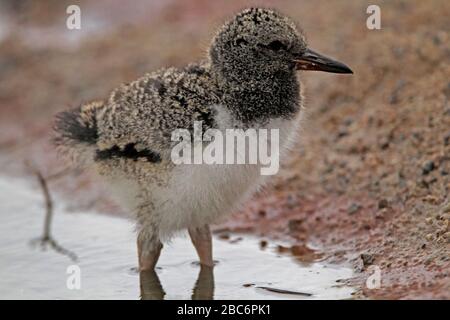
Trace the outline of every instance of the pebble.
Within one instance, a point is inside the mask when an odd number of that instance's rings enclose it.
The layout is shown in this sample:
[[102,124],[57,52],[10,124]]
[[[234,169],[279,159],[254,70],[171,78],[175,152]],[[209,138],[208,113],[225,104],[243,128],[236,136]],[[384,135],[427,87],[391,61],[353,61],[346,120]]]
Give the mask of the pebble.
[[370,254],[366,253],[364,253],[360,255],[360,257],[363,263],[364,267],[366,267],[372,265],[374,261],[374,256]]
[[381,209],[387,208],[389,204],[387,200],[386,199],[382,199],[380,200],[379,200],[378,204],[378,208]]
[[427,175],[431,172],[436,169],[435,163],[432,161],[428,161],[424,163],[422,167],[422,173],[423,175]]
[[265,240],[261,240],[259,244],[261,249],[263,249],[267,247],[268,246],[268,242]]

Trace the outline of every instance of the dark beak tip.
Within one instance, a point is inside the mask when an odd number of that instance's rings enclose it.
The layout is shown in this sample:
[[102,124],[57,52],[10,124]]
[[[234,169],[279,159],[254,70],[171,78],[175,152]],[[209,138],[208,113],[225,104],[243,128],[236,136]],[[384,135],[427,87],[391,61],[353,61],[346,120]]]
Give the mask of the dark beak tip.
[[310,49],[308,49],[304,52],[295,60],[297,64],[297,70],[307,70],[328,72],[332,73],[341,74],[353,74],[353,72],[348,66],[341,62],[335,60],[331,58],[325,56]]
[[334,61],[332,61],[328,66],[330,67],[328,70],[326,65],[323,69],[319,71],[323,71],[341,74],[353,74],[354,72],[345,64],[340,62]]
[[354,72],[348,67],[346,67],[346,70],[342,73],[347,74],[354,74]]

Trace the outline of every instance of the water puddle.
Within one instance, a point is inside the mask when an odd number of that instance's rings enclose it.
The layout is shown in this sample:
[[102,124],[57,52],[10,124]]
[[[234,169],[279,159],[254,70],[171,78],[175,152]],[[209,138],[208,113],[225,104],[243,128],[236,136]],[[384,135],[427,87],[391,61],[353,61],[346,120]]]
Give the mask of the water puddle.
[[[135,237],[132,223],[124,219],[89,213],[66,213],[62,207],[57,205],[52,226],[53,234],[59,245],[78,257],[75,262],[69,256],[48,248],[44,250],[38,245],[32,245],[32,240],[42,235],[44,216],[42,191],[38,187],[32,188],[26,182],[9,178],[0,178],[0,299],[137,299],[141,298],[188,299],[194,298],[213,299],[345,299],[351,297],[352,288],[338,285],[337,280],[352,277],[351,268],[331,266],[320,263],[302,263],[291,255],[277,250],[279,243],[274,244],[270,242],[262,248],[258,238],[234,234],[228,239],[214,238],[214,255],[218,262],[214,270],[202,268],[197,264],[195,252],[188,238],[180,236],[164,247],[157,271],[140,274],[136,271],[136,258]],[[77,265],[81,273],[80,289],[68,289],[67,282],[71,275],[66,272],[70,265]]]

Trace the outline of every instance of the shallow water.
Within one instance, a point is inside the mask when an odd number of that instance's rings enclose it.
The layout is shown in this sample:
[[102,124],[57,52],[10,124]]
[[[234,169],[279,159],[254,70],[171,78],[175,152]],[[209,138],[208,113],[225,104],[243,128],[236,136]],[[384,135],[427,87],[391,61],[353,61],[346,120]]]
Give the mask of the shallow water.
[[[230,240],[214,239],[215,258],[218,262],[214,270],[200,268],[196,261],[195,251],[186,236],[177,238],[164,248],[156,273],[139,274],[136,270],[136,257],[135,238],[132,222],[123,219],[90,213],[66,213],[63,207],[57,205],[52,228],[54,237],[62,247],[76,254],[78,258],[75,263],[69,257],[48,248],[45,252],[39,245],[32,245],[31,241],[42,234],[44,217],[43,196],[40,188],[28,186],[27,182],[10,178],[0,178],[0,299],[133,299],[146,298],[183,299],[199,298],[230,299],[343,299],[351,297],[353,288],[338,286],[336,280],[352,277],[351,268],[327,265],[320,263],[302,263],[292,256],[277,253],[272,242],[264,249],[260,248],[258,238],[233,234]],[[76,264],[80,269],[80,289],[68,289],[67,282],[69,275],[66,268]],[[311,294],[311,296],[273,292],[278,289]]]

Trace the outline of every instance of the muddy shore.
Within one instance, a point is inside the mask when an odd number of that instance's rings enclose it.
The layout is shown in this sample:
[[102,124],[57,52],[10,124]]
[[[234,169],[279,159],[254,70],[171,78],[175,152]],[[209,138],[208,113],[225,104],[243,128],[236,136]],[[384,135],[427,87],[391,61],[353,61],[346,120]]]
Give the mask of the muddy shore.
[[[278,250],[291,250],[298,258],[350,263],[357,275],[347,282],[357,287],[356,298],[398,299],[450,299],[450,234],[449,229],[450,207],[450,82],[450,27],[448,23],[450,3],[444,0],[418,1],[379,1],[382,11],[382,30],[370,31],[365,26],[367,1],[308,1],[258,2],[279,8],[300,22],[308,36],[311,47],[340,59],[350,65],[356,74],[350,77],[311,73],[302,75],[307,103],[302,135],[276,178],[228,221],[216,226],[216,232],[224,236],[230,232],[250,232],[267,238],[288,240],[292,245]],[[224,1],[198,1],[194,4],[172,1],[147,4],[136,2],[134,10],[122,10],[118,0],[106,8],[93,2],[80,1],[87,20],[87,27],[75,36],[64,29],[66,3],[62,1],[34,2],[23,1],[20,6],[7,1],[2,4],[3,31],[0,36],[0,171],[5,174],[34,178],[24,163],[31,162],[48,177],[60,172],[65,172],[49,182],[52,192],[65,196],[73,207],[94,209],[106,214],[120,214],[121,210],[109,197],[104,188],[92,179],[89,172],[66,171],[49,143],[53,113],[86,101],[104,97],[114,87],[157,68],[173,65],[179,66],[201,58],[217,25],[242,6]],[[372,265],[381,269],[381,289],[367,289],[366,280],[371,275]]]

